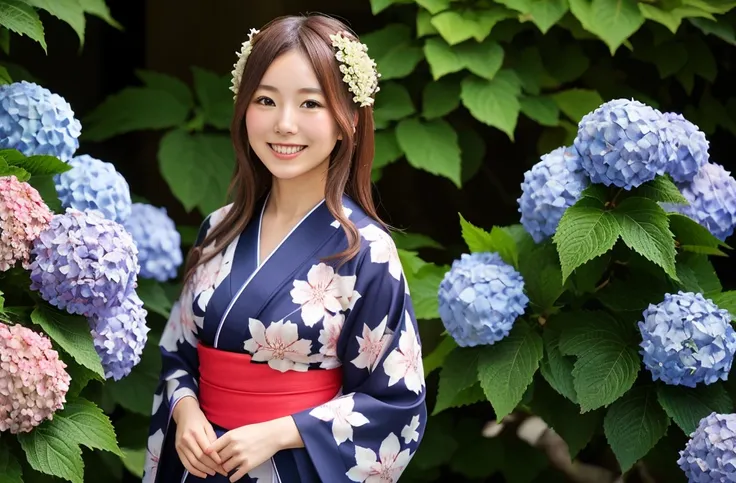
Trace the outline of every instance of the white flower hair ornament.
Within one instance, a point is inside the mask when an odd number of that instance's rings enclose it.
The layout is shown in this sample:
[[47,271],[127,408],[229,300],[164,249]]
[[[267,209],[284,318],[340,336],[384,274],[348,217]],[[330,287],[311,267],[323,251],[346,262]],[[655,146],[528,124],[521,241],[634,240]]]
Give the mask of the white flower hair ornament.
[[[364,44],[346,37],[339,33],[330,36],[332,46],[336,48],[335,57],[340,64],[339,68],[343,76],[343,80],[348,86],[349,91],[354,95],[353,101],[364,107],[373,105],[374,101],[373,95],[379,91],[378,80],[381,76],[377,71],[376,62],[367,55],[368,47]],[[251,28],[248,40],[242,44],[241,51],[237,53],[238,59],[232,72],[233,77],[231,89],[235,94],[234,99],[237,97],[237,93],[242,77],[247,59],[251,52],[253,37],[261,31]]]

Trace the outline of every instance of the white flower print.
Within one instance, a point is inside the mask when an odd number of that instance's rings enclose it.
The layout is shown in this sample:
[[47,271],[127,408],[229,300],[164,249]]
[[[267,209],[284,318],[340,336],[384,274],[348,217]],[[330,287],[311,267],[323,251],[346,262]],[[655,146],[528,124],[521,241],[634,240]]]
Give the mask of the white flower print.
[[388,386],[392,386],[402,378],[407,388],[417,394],[421,393],[421,387],[425,385],[421,348],[409,313],[405,311],[405,325],[406,329],[402,330],[399,342],[399,347],[393,350],[384,361],[383,367],[389,378]]
[[178,370],[165,378],[166,382],[166,389],[169,400],[172,404],[171,410],[173,413],[173,406],[184,397],[189,396],[196,398],[198,397],[193,390],[186,386],[179,388],[180,383],[179,378],[190,374],[183,370]]
[[160,340],[159,345],[169,352],[178,352],[178,344],[184,341],[195,347],[197,344],[196,327],[191,307],[192,301],[191,290],[185,289],[182,294],[181,298],[173,305],[168,322],[166,324]]
[[249,318],[249,328],[252,338],[245,341],[244,349],[252,354],[252,361],[267,362],[270,367],[281,372],[291,370],[303,372],[307,371],[310,361],[311,341],[307,339],[299,339],[297,325],[289,321],[272,322],[267,329],[262,322],[256,319]]
[[147,444],[147,452],[145,460],[144,473],[143,481],[148,481],[153,482],[155,479],[158,465],[160,458],[160,453],[163,443],[164,435],[161,429],[159,429],[154,434],[149,437]]
[[419,426],[419,415],[414,415],[409,425],[405,425],[402,430],[401,435],[404,439],[404,443],[408,444],[412,441],[418,442],[419,434],[417,430]]
[[321,368],[330,369],[338,367],[342,364],[337,356],[337,343],[341,333],[344,323],[344,314],[331,315],[329,314],[324,318],[323,327],[320,331],[318,341],[321,345],[319,352],[322,360],[320,366]]
[[355,336],[359,344],[358,356],[351,361],[356,367],[362,369],[367,368],[371,373],[387,348],[391,338],[392,333],[386,329],[387,323],[387,316],[385,316],[381,322],[375,329],[371,330],[367,323],[363,325],[362,336]]
[[400,451],[400,444],[398,438],[394,433],[390,433],[383,441],[379,449],[380,461],[373,450],[356,445],[355,448],[356,466],[352,467],[347,473],[349,479],[356,482],[375,483],[393,483],[397,481],[412,458],[408,449]]
[[370,242],[371,260],[374,263],[388,263],[388,270],[391,276],[398,281],[401,277],[402,267],[396,247],[392,239],[386,232],[374,225],[369,225],[359,230],[362,236]]
[[252,483],[271,483],[277,480],[274,480],[274,475],[273,462],[271,458],[257,467],[249,471],[247,474],[251,479],[256,480]]
[[154,394],[153,398],[152,411],[152,415],[157,413],[163,401],[163,395],[161,394]]
[[310,413],[310,415],[326,422],[332,421],[332,433],[336,443],[338,446],[342,443],[348,440],[353,441],[353,427],[359,427],[370,422],[363,414],[353,411],[354,407],[353,393],[345,396],[332,400],[320,406],[315,407]]
[[[352,213],[352,209],[343,206],[343,210],[344,214],[348,219]],[[338,220],[334,220],[331,224],[331,226],[335,228],[339,228],[340,227],[340,223]]]
[[293,282],[293,288],[290,293],[293,302],[301,306],[302,320],[308,327],[312,327],[330,312],[335,313],[349,308],[356,278],[355,276],[342,276],[334,272],[333,268],[323,263],[311,267],[307,275],[307,281],[297,280]]

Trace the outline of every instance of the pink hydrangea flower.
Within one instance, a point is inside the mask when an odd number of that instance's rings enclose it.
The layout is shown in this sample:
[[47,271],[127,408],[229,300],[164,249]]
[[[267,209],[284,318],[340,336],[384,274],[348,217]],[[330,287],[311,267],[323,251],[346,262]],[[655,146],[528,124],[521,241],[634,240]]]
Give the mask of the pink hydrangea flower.
[[52,213],[43,201],[37,190],[27,183],[19,181],[15,176],[0,177],[0,271],[5,271],[12,268],[19,260],[25,269],[29,269],[31,244],[48,225],[52,217]]
[[9,431],[13,434],[28,432],[47,419],[53,419],[53,413],[63,407],[71,378],[65,370],[66,364],[59,359],[48,338],[21,325],[8,326],[0,322],[0,432]]

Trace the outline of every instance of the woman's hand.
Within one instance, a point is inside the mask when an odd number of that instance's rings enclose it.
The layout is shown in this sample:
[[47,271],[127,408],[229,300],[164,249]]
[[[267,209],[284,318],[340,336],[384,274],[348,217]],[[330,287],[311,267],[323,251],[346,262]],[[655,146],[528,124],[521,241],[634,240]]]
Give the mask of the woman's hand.
[[230,477],[229,481],[234,482],[239,480],[250,471],[265,462],[282,449],[304,447],[293,419],[289,416],[270,421],[240,427],[226,433],[205,449],[205,454],[215,457],[217,454],[224,470],[229,473],[237,468],[237,471]]
[[204,453],[204,449],[218,439],[211,425],[202,412],[196,399],[192,397],[185,397],[176,404],[172,415],[177,425],[175,447],[179,457],[186,470],[190,473],[200,478],[204,478],[208,475],[212,476],[217,472],[227,477],[227,473],[222,467],[217,453],[209,455]]

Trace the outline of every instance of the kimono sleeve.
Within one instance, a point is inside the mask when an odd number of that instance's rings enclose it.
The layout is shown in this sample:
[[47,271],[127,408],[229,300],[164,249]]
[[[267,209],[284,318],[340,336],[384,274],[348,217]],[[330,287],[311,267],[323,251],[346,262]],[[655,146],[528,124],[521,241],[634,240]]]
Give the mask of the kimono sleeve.
[[359,263],[356,273],[355,289],[360,296],[348,314],[338,341],[337,350],[343,369],[343,394],[323,405],[293,415],[310,458],[322,481],[339,482],[362,481],[397,481],[415,453],[422,438],[426,423],[425,386],[420,339],[409,293],[398,259],[382,263],[372,261],[369,251]]

